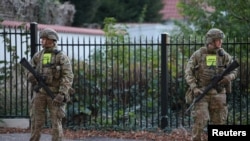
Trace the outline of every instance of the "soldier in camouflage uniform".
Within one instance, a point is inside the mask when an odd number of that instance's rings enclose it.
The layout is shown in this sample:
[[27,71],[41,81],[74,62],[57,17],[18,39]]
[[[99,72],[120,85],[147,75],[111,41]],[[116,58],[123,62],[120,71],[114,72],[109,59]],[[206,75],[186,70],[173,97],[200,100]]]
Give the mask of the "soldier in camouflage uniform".
[[[206,33],[205,47],[202,47],[193,53],[190,58],[186,66],[185,71],[185,78],[187,83],[190,87],[194,97],[199,95],[209,84],[214,76],[223,72],[228,65],[233,61],[233,57],[229,54],[221,47],[224,36],[224,34],[221,30],[216,28],[212,28]],[[231,81],[235,79],[237,75],[237,68],[229,74],[223,77],[216,87],[211,89],[202,99],[195,104],[192,110],[191,115],[193,117],[194,123],[192,127],[192,141],[202,141],[201,136],[205,127],[208,123],[211,124],[218,125],[225,124],[227,119],[228,109],[226,99],[226,94],[231,93]]]
[[41,42],[43,49],[35,54],[32,58],[30,62],[32,66],[36,71],[42,75],[47,86],[48,86],[55,96],[54,100],[46,93],[44,89],[39,87],[36,80],[32,74],[28,72],[28,80],[32,83],[34,90],[35,95],[33,97],[30,109],[31,123],[31,136],[30,141],[39,141],[41,135],[41,131],[44,125],[45,121],[45,117],[47,109],[49,110],[52,127],[52,141],[62,141],[63,134],[62,123],[62,118],[65,117],[65,108],[66,104],[69,99],[70,92],[73,81],[73,75],[71,63],[69,58],[61,51],[57,50],[58,35],[56,31],[50,28],[46,28],[40,32],[40,36]]

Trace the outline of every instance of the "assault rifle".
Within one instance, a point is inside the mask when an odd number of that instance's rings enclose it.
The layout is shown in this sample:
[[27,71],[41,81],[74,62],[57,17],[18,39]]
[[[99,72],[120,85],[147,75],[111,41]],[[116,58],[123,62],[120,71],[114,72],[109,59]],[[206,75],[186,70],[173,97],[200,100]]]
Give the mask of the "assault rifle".
[[239,66],[238,62],[235,60],[222,72],[223,73],[219,75],[214,77],[212,80],[212,82],[206,87],[202,93],[203,94],[201,94],[194,98],[193,102],[191,104],[185,112],[187,114],[189,110],[193,107],[195,103],[202,99],[210,89],[214,88],[220,80],[222,80],[224,76],[228,74]]
[[35,71],[28,61],[27,62],[26,58],[22,58],[20,62],[20,64],[26,68],[29,72],[33,74],[33,75],[37,81],[39,86],[39,88],[43,88],[48,95],[53,99],[54,99],[55,95],[54,97],[53,93],[45,83],[43,78],[42,77],[39,73]]

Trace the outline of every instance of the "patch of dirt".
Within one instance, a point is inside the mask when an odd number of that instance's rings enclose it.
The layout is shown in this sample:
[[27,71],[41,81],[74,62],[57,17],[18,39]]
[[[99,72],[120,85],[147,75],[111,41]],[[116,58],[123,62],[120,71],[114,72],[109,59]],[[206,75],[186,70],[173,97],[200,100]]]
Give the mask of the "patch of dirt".
[[[72,139],[79,139],[93,137],[105,137],[114,138],[133,139],[137,140],[156,141],[190,141],[191,137],[191,133],[185,129],[183,128],[179,128],[177,129],[173,129],[171,133],[167,133],[163,132],[160,129],[158,132],[138,131],[126,131],[121,132],[117,131],[107,131],[87,130],[81,130],[73,131],[68,129],[64,129],[64,134],[65,138]],[[20,133],[30,133],[30,129],[9,128],[0,128],[0,134]],[[42,133],[46,134],[50,134],[51,130],[46,128],[42,130]],[[207,140],[207,136],[205,133],[203,139]]]

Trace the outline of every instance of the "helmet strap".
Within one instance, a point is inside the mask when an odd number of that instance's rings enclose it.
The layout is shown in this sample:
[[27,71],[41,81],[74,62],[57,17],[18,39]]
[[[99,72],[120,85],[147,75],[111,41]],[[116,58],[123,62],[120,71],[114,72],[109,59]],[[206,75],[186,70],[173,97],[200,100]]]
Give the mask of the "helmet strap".
[[210,54],[216,54],[217,49],[216,48],[214,44],[215,43],[210,43],[208,44],[207,45],[207,52]]

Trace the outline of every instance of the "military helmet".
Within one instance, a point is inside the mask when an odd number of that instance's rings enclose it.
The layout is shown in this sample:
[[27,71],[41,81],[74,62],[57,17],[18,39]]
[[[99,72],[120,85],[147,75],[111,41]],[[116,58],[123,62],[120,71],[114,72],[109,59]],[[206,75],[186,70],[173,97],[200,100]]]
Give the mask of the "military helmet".
[[216,39],[222,39],[226,36],[224,34],[220,29],[216,28],[213,28],[209,30],[206,34],[206,44],[208,44],[212,42]]
[[43,37],[57,41],[59,40],[59,38],[57,33],[54,29],[48,28],[46,28],[42,30],[39,35],[40,38],[44,38]]

